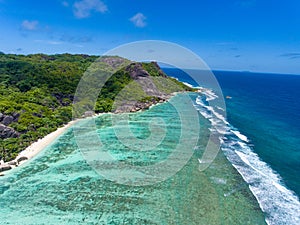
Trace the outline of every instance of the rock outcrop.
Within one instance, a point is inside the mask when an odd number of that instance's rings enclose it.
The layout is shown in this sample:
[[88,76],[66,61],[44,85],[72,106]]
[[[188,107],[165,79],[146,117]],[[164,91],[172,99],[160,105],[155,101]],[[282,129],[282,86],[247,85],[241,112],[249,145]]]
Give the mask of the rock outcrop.
[[2,121],[3,126],[4,125],[8,125],[13,122],[14,118],[11,116],[5,116],[3,120]]
[[[14,160],[7,162],[3,162],[3,160],[0,161],[0,172],[1,172],[5,171],[10,170],[18,166],[19,166],[20,162],[28,160],[28,157],[24,156],[20,156],[18,157]],[[2,176],[5,174],[0,174]]]
[[125,68],[125,71],[128,72],[131,77],[135,80],[141,77],[148,77],[151,75],[142,67],[142,63],[133,63],[131,64]]
[[14,113],[11,115],[6,115],[0,112],[0,123],[1,123],[7,126],[8,125],[13,122],[17,122],[20,115],[19,113]]
[[98,61],[98,62],[102,62],[109,66],[115,70],[116,69],[121,68],[124,63],[129,62],[129,60],[119,57],[115,57],[103,56],[105,57],[101,57]]
[[[132,112],[136,112],[141,110],[146,109],[155,104],[164,102],[170,98],[170,95],[163,92],[158,89],[154,83],[151,76],[148,71],[144,68],[142,63],[134,62],[129,65],[125,68],[125,72],[128,73],[131,78],[143,89],[144,93],[148,96],[147,99],[143,99],[135,101],[131,100],[124,99],[120,99],[119,98],[120,102],[114,106],[117,106],[114,111],[114,113]],[[167,77],[163,71],[160,68],[156,62],[151,62],[152,69],[156,72],[156,76]]]
[[0,124],[0,138],[4,139],[7,138],[14,138],[19,137],[20,134],[12,128],[4,125],[2,124]]
[[18,165],[21,161],[25,161],[28,160],[28,157],[24,156],[21,156],[16,159]]
[[[161,99],[167,99],[168,97],[166,94],[158,90],[156,86],[153,82],[149,73],[143,68],[142,63],[137,62],[131,64],[125,68],[125,71],[129,73],[129,74],[136,82],[140,84],[140,85],[144,91],[148,96],[153,96],[157,97]],[[163,71],[160,68],[156,62],[151,62],[151,63],[159,72],[160,76],[167,77]]]
[[156,66],[156,68],[158,71],[160,76],[165,77],[167,77],[167,75],[162,71],[160,67],[157,63],[158,62],[153,62],[155,61],[151,62],[151,63],[155,68]]
[[13,122],[17,122],[20,115],[21,114],[15,113],[14,113],[11,115],[6,115],[2,113],[0,113],[0,138],[4,139],[7,138],[14,138],[19,137],[20,134],[17,132],[12,128],[7,125],[11,124]]
[[3,165],[0,165],[0,172],[6,171],[12,169],[12,166],[7,164]]

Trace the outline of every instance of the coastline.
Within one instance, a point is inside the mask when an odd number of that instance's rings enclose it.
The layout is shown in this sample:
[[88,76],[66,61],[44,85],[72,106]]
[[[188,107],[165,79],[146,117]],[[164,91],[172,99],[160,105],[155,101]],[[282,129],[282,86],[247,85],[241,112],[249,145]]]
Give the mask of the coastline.
[[[15,160],[17,160],[21,158],[22,157],[27,157],[28,159],[28,160],[34,157],[35,156],[42,150],[50,144],[58,137],[62,134],[70,127],[78,121],[79,120],[72,120],[62,127],[59,128],[53,132],[40,139],[29,146],[26,149],[19,153]],[[20,162],[24,162],[24,159],[23,161]]]
[[[17,157],[13,160],[8,162],[2,162],[0,165],[1,171],[0,175],[2,176],[5,175],[5,172],[9,171],[21,165],[32,158],[39,154],[43,149],[49,145],[57,138],[61,135],[69,128],[77,122],[80,120],[78,119],[69,122],[63,126],[58,128],[58,129],[50,133],[49,134],[33,143],[25,149],[19,153]],[[6,167],[6,170],[2,170],[2,168],[5,169]]]
[[[266,211],[263,204],[262,203],[261,199],[257,196],[257,193],[258,189],[254,189],[249,186],[251,192],[256,199],[257,203],[258,202],[260,209],[264,212]],[[242,137],[239,132],[237,136],[236,132],[231,132],[235,135],[232,136],[237,139],[234,140],[241,142],[239,143],[245,142],[245,144],[245,146],[248,141],[248,139],[246,138],[240,138]],[[249,178],[243,176],[244,174],[237,168],[234,169],[240,174],[244,182],[249,183],[247,181]],[[226,192],[225,195],[228,196],[235,192],[236,190],[231,191],[233,192]],[[269,224],[271,224],[273,223],[268,220],[265,221]],[[157,104],[152,104],[149,108],[158,104],[160,103],[155,103]],[[95,114],[97,115],[93,115],[93,117],[96,117],[100,115],[101,114]],[[230,164],[232,164],[232,162],[226,157]],[[48,143],[45,147],[51,143],[54,139]],[[145,107],[144,109],[141,109],[138,111],[142,111],[146,109]],[[70,123],[74,122],[76,121],[70,121],[66,126]],[[208,95],[207,97],[208,99],[212,96]],[[239,157],[242,161],[243,161],[243,157]],[[272,183],[276,186],[278,185],[276,183]],[[62,131],[62,133],[58,135],[58,136],[62,134],[65,131]],[[170,99],[166,99],[167,102]],[[38,141],[40,141],[44,139],[44,138],[42,139]],[[120,112],[123,113],[127,113],[125,112]],[[241,155],[241,154],[239,155],[244,156],[243,154]],[[177,93],[173,93],[174,95]],[[38,154],[39,152],[35,153]],[[62,128],[59,128],[58,130],[60,129]],[[248,162],[248,160],[245,161]],[[41,151],[43,148],[40,150]],[[80,118],[79,120],[81,120]],[[61,127],[63,128],[65,127]],[[56,132],[57,130],[56,131],[53,132]],[[235,131],[234,129],[233,131]],[[33,144],[35,144],[34,142]],[[244,145],[243,146],[240,147],[243,147]],[[265,196],[267,196],[266,194]]]
[[[0,176],[4,176],[7,171],[10,171],[20,166],[37,155],[45,148],[49,145],[57,138],[62,135],[65,131],[79,121],[83,119],[90,118],[94,118],[107,113],[99,113],[97,114],[87,115],[82,118],[78,118],[69,122],[63,126],[58,128],[44,137],[39,139],[35,142],[19,153],[17,157],[12,160],[7,162],[1,161],[0,164]],[[150,102],[132,106],[131,110],[127,111],[128,109],[112,112],[107,112],[110,113],[118,114],[121,113],[133,113],[149,109],[154,106],[169,101],[169,99],[173,97],[180,92],[174,92],[164,97],[159,101],[150,101]]]
[[[4,195],[0,195],[4,203],[14,207],[5,207],[2,221],[21,223],[22,215],[29,215],[30,222],[41,223],[40,218],[36,217],[36,213],[43,213],[44,223],[54,222],[59,223],[57,215],[62,219],[72,215],[72,220],[65,220],[72,224],[81,223],[87,214],[78,214],[71,204],[80,204],[83,198],[92,199],[84,206],[83,210],[94,210],[99,216],[87,218],[92,222],[99,222],[99,217],[110,205],[102,204],[103,195],[127,196],[119,201],[116,207],[120,207],[130,201],[128,207],[137,209],[136,204],[135,198],[142,198],[145,203],[152,202],[158,198],[162,199],[161,208],[167,208],[170,203],[182,211],[183,218],[173,218],[176,222],[182,224],[194,222],[204,218],[197,213],[200,208],[208,211],[204,221],[218,221],[221,216],[243,220],[251,218],[254,224],[264,224],[262,213],[257,213],[259,207],[249,189],[240,191],[242,179],[233,167],[229,166],[228,160],[221,154],[219,160],[215,161],[214,167],[202,174],[196,169],[199,165],[197,158],[193,158],[188,166],[171,180],[167,180],[164,185],[156,184],[157,192],[153,193],[153,187],[140,187],[138,192],[132,188],[120,190],[118,184],[103,181],[99,176],[93,177],[92,168],[83,160],[80,151],[74,151],[76,144],[65,146],[71,151],[57,151],[62,145],[63,149],[67,141],[72,139],[72,134],[57,140],[57,145],[50,146],[44,159],[44,151],[40,152],[42,161],[39,156],[35,160],[31,160],[21,168],[7,174],[7,178],[2,179]],[[155,117],[163,112],[163,116],[172,128],[181,120],[172,120],[174,114],[168,113],[168,109],[173,112],[173,107],[168,104],[157,104],[161,107],[144,110],[146,114],[149,110],[149,116],[137,115],[137,121],[147,121],[150,115]],[[151,218],[158,218],[152,221],[163,221],[174,211],[162,211],[160,215],[158,211],[153,211],[156,207],[143,204],[139,206],[138,216],[145,221],[151,221]],[[182,198],[175,201],[173,197],[179,192],[184,201],[193,206],[193,211],[186,211],[181,208]],[[170,132],[166,143],[175,143],[180,132]],[[117,213],[117,215],[124,214],[128,220],[137,216],[128,213],[127,208]],[[119,221],[115,213],[108,213],[106,222],[113,221]],[[209,214],[211,207],[207,207],[207,200],[211,206],[218,206],[216,212]],[[46,202],[39,205],[30,206],[32,202],[41,202],[43,198]],[[59,207],[57,211],[53,211],[52,205],[63,206],[64,212]],[[115,149],[114,141],[107,143],[109,148]],[[223,177],[224,169],[227,174],[233,174],[228,177]],[[106,200],[109,204],[114,202],[116,198]],[[204,198],[198,191],[208,193]],[[127,157],[134,156],[136,152],[132,151]],[[104,128],[110,123],[104,119]],[[234,207],[237,203],[241,206],[239,210]],[[170,196],[170,185],[174,188]],[[104,130],[103,135],[111,135]],[[186,186],[192,186],[192,189],[186,189]],[[18,201],[24,197],[27,201]],[[152,215],[147,212],[152,208]],[[78,189],[86,192],[80,192],[78,197]],[[103,206],[99,213],[99,205]],[[227,198],[223,193],[229,193]],[[238,212],[232,215],[231,211]],[[6,192],[6,187],[11,187]],[[199,217],[193,217],[196,213]],[[14,185],[17,181],[19,185]],[[51,201],[51,205],[46,204]],[[226,205],[221,204],[226,201]],[[82,121],[81,119],[75,126]],[[17,176],[13,175],[16,171]],[[243,189],[247,187],[242,185]],[[159,150],[156,154],[160,154]],[[9,179],[15,177],[17,179]]]

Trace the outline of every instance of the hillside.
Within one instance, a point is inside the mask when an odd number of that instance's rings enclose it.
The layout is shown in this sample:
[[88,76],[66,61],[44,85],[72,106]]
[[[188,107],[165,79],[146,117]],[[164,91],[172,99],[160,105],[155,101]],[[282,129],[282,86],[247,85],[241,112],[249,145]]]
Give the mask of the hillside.
[[[37,140],[52,132],[72,119],[73,101],[80,106],[78,111],[74,110],[73,116],[82,117],[88,110],[96,113],[105,112],[113,112],[117,113],[132,112],[147,108],[153,104],[167,100],[171,93],[191,89],[166,75],[155,62],[147,63],[130,62],[129,60],[118,57],[105,56],[101,57],[85,55],[73,55],[69,54],[53,55],[36,54],[32,55],[11,55],[0,54],[0,159],[6,161],[12,160],[21,151]],[[90,80],[87,90],[91,93],[101,79],[105,83],[95,102],[88,99],[78,102],[74,101],[74,93],[82,76],[90,72]],[[112,74],[108,80],[103,79],[106,74]]]

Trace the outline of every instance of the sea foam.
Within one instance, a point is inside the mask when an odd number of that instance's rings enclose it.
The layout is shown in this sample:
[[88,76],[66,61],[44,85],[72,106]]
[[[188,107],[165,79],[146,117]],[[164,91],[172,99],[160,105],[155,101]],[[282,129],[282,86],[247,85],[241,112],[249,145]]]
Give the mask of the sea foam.
[[[210,129],[211,132],[218,132],[221,137],[221,148],[227,158],[240,174],[249,186],[249,188],[258,201],[260,207],[265,214],[267,223],[271,225],[280,225],[287,224],[296,225],[300,224],[300,203],[298,197],[290,190],[285,187],[279,174],[278,174],[267,164],[260,159],[258,155],[254,152],[252,147],[248,138],[229,123],[224,116],[216,112],[221,107],[209,105],[211,101],[219,97],[211,90],[207,89],[202,89],[202,93],[197,97],[195,107],[203,117],[209,120],[212,126]],[[225,193],[224,196],[228,196],[232,193]],[[214,177],[213,181],[217,181]],[[225,135],[224,138],[220,135]]]

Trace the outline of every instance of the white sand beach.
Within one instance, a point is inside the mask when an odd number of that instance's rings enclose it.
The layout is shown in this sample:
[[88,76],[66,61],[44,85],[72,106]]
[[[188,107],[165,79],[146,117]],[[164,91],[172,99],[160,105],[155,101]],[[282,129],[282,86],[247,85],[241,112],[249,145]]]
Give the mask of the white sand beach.
[[38,140],[29,146],[21,152],[18,155],[15,159],[9,162],[3,162],[2,160],[0,167],[0,171],[2,171],[0,174],[2,177],[4,174],[4,172],[12,169],[22,164],[35,156],[46,147],[51,144],[54,140],[64,133],[67,129],[76,123],[79,119],[71,121],[70,122],[62,127],[59,128],[55,131]]
[[[0,164],[0,175],[3,176],[5,171],[11,170],[12,169],[22,164],[35,156],[54,141],[57,138],[61,135],[70,127],[80,120],[88,118],[95,118],[103,114],[111,114],[109,113],[100,113],[78,119],[70,121],[70,122],[62,127],[59,128],[55,131],[38,140],[19,153],[17,157],[13,160],[9,162],[5,162],[1,161]],[[174,96],[179,92],[174,92],[165,100],[167,101],[173,96]],[[150,108],[155,105],[162,103],[163,102],[156,102],[150,106]],[[136,111],[143,110],[144,109],[140,109]]]
[[[79,120],[75,120],[71,121],[62,127],[59,128],[55,131],[47,135],[41,139],[40,139],[29,146],[26,149],[19,153],[15,160],[18,161],[18,159],[21,159],[21,157],[25,157],[28,159],[30,159],[37,155],[37,154],[50,144],[58,137],[62,134],[70,127],[78,121]],[[23,160],[18,164],[21,164],[27,160]]]

